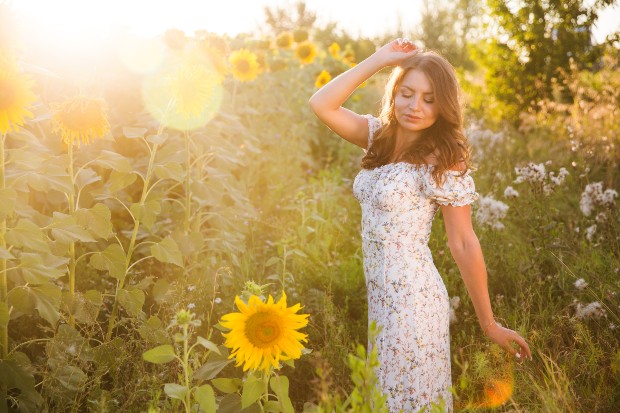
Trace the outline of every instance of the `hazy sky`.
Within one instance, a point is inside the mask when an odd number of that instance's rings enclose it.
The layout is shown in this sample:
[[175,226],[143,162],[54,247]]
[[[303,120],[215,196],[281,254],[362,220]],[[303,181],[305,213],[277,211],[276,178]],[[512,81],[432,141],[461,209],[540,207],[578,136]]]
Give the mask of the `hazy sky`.
[[[263,6],[268,5],[293,6],[296,0],[85,0],[9,0],[16,9],[33,16],[46,26],[51,26],[68,34],[95,32],[102,34],[115,25],[129,26],[134,33],[146,36],[156,35],[172,27],[179,28],[190,34],[199,29],[232,35],[246,31],[255,31],[264,20]],[[360,34],[370,36],[381,34],[398,26],[399,20],[405,30],[414,26],[419,20],[422,0],[386,0],[370,1],[348,0],[306,0],[307,7],[318,14],[319,22],[335,21],[343,29],[354,35]],[[598,26],[594,34],[598,42],[608,33],[620,30],[620,4],[614,8],[608,8],[601,16]]]

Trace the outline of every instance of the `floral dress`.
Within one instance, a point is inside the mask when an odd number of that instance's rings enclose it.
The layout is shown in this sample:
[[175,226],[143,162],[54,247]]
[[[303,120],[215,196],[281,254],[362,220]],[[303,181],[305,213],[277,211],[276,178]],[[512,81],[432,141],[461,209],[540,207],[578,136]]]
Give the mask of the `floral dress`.
[[[479,197],[469,170],[462,177],[458,171],[447,171],[443,185],[438,187],[431,175],[432,165],[398,162],[360,171],[354,180],[353,191],[362,208],[362,234],[365,279],[367,290],[369,323],[373,319],[383,328],[374,344],[378,350],[380,365],[376,373],[382,389],[387,396],[390,412],[416,412],[423,407],[443,401],[445,411],[452,412],[451,375],[449,331],[449,297],[443,281],[434,264],[428,244],[433,219],[440,205],[464,206],[473,202]],[[374,134],[381,128],[380,119],[366,114],[369,126],[369,148]]]

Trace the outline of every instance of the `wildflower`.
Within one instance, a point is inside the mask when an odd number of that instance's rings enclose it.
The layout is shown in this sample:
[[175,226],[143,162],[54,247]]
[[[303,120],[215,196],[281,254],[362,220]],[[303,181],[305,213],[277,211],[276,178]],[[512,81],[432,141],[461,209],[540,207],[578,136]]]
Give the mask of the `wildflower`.
[[10,58],[4,57],[0,54],[0,133],[4,134],[12,130],[16,131],[18,127],[22,126],[26,117],[33,118],[33,114],[27,109],[37,98],[31,90],[34,83],[31,78],[21,73],[17,70],[17,66]]
[[183,326],[184,325],[189,325],[192,321],[194,315],[195,314],[190,311],[186,310],[183,309],[178,311],[175,316],[175,320],[176,324]]
[[341,49],[338,43],[334,42],[328,48],[328,50],[330,54],[334,59],[338,59],[340,57],[340,53]]
[[483,128],[481,124],[476,123],[472,123],[466,130],[466,134],[468,139],[472,145],[479,148],[484,148],[487,152],[500,144],[504,141],[504,134],[501,132],[494,132],[491,130]]
[[597,229],[597,225],[595,224],[594,224],[587,228],[586,229],[586,239],[591,242],[592,241]]
[[231,70],[234,77],[238,80],[244,82],[253,80],[257,78],[260,69],[256,54],[246,49],[240,49],[232,53],[229,59],[232,66]]
[[582,290],[586,288],[588,284],[583,278],[579,278],[581,279],[576,280],[574,284],[575,288],[579,289],[577,290]]
[[496,200],[489,196],[480,198],[480,205],[476,212],[476,218],[481,224],[490,226],[491,228],[499,230],[505,228],[504,224],[499,221],[506,216],[509,206],[500,201]]
[[103,138],[110,129],[106,112],[106,104],[102,99],[90,98],[79,96],[64,102],[52,104],[51,106],[54,112],[52,119],[53,130],[61,135],[64,142],[68,145],[72,145],[77,142],[78,146],[82,143],[87,144],[98,138]]
[[216,304],[220,304],[222,301],[223,300],[219,297],[217,297],[214,299],[214,303]]
[[188,305],[188,309],[190,309],[190,310],[195,308],[196,304],[195,306],[195,303],[189,303]]
[[326,84],[331,80],[331,75],[326,70],[322,70],[316,79],[315,84],[316,87],[319,88],[323,87]]
[[603,182],[596,182],[587,185],[582,193],[580,201],[580,209],[585,216],[590,216],[597,207],[604,207],[609,208],[615,205],[615,200],[618,196],[617,190],[612,189],[607,189],[603,191]]
[[493,379],[485,386],[484,393],[484,401],[482,405],[484,407],[498,407],[506,403],[511,397],[513,390],[512,378],[508,378],[507,380]]
[[295,51],[295,55],[302,64],[309,64],[314,60],[317,55],[317,50],[315,45],[308,41],[304,41],[306,42],[299,43]]
[[518,175],[514,182],[515,183],[529,182],[532,183],[543,183],[546,177],[546,171],[544,163],[536,164],[532,162],[525,166],[520,168],[515,166],[515,171]]
[[276,45],[280,48],[287,49],[291,47],[293,43],[293,37],[291,33],[289,32],[281,32],[276,38]]
[[455,296],[451,298],[450,299],[449,320],[450,324],[452,324],[458,321],[455,311],[457,310],[460,305],[460,298],[459,296]]
[[252,370],[260,370],[268,373],[271,368],[279,368],[280,361],[295,359],[301,357],[303,346],[302,342],[307,342],[307,335],[296,331],[308,324],[308,314],[294,314],[301,308],[299,304],[287,308],[285,292],[277,303],[270,295],[266,303],[253,294],[246,305],[239,297],[235,297],[235,302],[240,312],[226,314],[222,318],[220,324],[231,331],[223,334],[226,339],[225,345],[233,350],[228,358],[236,358],[236,367],[243,365],[243,371]]
[[578,319],[598,318],[605,317],[606,313],[599,301],[595,301],[597,302],[592,302],[584,306],[580,303],[577,303],[575,315]]
[[507,186],[505,189],[504,193],[504,197],[509,198],[515,198],[519,196],[519,192],[515,190],[512,186]]

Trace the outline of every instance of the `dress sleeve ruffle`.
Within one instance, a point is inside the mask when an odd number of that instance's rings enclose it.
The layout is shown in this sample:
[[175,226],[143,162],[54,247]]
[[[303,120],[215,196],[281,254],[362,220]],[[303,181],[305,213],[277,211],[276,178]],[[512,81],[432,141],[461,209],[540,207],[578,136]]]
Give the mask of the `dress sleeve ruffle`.
[[442,186],[438,186],[430,173],[426,174],[424,193],[432,200],[441,205],[462,206],[470,204],[477,200],[479,196],[475,189],[475,184],[473,179],[470,174],[471,170],[468,169],[463,176],[460,176],[461,172],[451,170],[446,172]]
[[368,139],[368,145],[365,151],[365,152],[371,147],[374,137],[377,132],[381,127],[381,120],[378,118],[370,114],[362,115],[367,119],[368,123],[369,134]]

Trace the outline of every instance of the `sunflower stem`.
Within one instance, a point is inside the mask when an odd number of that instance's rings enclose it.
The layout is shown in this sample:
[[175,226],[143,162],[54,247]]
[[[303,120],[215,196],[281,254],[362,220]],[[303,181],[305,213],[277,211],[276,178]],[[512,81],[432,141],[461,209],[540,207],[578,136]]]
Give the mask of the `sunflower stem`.
[[186,130],[184,133],[185,142],[186,158],[186,167],[185,192],[186,196],[185,205],[185,232],[188,233],[190,228],[191,208],[191,175],[190,171],[191,165],[191,161],[189,143],[189,134]]
[[[130,243],[126,252],[124,275],[117,283],[117,287],[115,292],[112,312],[110,318],[106,335],[106,342],[111,339],[114,327],[116,315],[118,311],[118,296],[119,292],[123,287],[128,275],[128,270],[135,247],[137,236],[141,221],[139,217],[134,220],[134,227]],[[144,180],[142,192],[139,204],[140,210],[144,205],[149,189],[149,185],[151,177],[158,146],[158,144],[154,144],[153,149],[151,150],[149,162],[145,179]],[[159,136],[163,131],[163,125],[158,131]]]
[[263,379],[264,383],[264,391],[263,398],[262,396],[263,402],[261,408],[264,412],[264,410],[269,400],[269,380],[271,373],[271,368],[266,373],[265,371]]
[[[7,264],[7,259],[3,257],[0,261],[0,305],[8,309],[7,297],[8,295]],[[4,148],[6,133],[1,134],[0,149],[0,190],[4,190],[6,187],[5,174],[5,161]],[[6,326],[0,324],[0,359],[6,359],[8,355],[8,321]],[[6,228],[6,217],[3,217],[0,223],[0,248],[6,249],[6,242],[5,238]]]
[[[75,246],[75,242],[71,241],[69,248],[69,256],[70,260],[69,265],[69,292],[70,298],[69,323],[72,328],[75,324],[75,320],[72,311],[75,293],[75,273],[76,267]],[[69,141],[68,146],[68,155],[69,159],[68,164],[68,170],[71,181],[71,191],[68,195],[69,199],[69,207],[70,215],[73,216],[76,209],[75,202],[75,180],[73,164],[73,141]]]
[[189,376],[189,361],[188,340],[188,336],[189,324],[183,324],[183,367],[185,386],[187,390],[184,401],[186,413],[190,413],[191,399],[191,390]]

